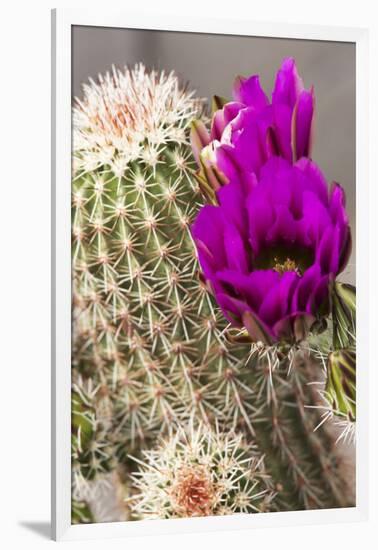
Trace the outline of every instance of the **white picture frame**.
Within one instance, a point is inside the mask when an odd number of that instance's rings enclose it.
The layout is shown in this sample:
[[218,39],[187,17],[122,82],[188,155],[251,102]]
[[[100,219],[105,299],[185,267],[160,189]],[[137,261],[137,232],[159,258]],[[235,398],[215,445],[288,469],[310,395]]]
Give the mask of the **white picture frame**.
[[[368,326],[369,290],[368,270],[369,210],[368,157],[368,33],[366,29],[270,23],[257,23],[250,20],[205,19],[192,17],[157,17],[143,14],[92,9],[85,10],[53,10],[52,15],[52,319],[52,535],[55,540],[72,540],[119,537],[144,534],[195,532],[234,529],[359,521],[367,518],[369,474],[368,461],[369,385]],[[84,525],[71,525],[71,303],[71,65],[71,29],[74,25],[165,30],[191,32],[349,42],[356,43],[356,117],[357,199],[356,204],[357,226],[357,285],[358,291],[357,314],[357,398],[358,416],[356,441],[357,449],[357,471],[356,504],[354,508],[322,510],[200,518],[108,523]]]

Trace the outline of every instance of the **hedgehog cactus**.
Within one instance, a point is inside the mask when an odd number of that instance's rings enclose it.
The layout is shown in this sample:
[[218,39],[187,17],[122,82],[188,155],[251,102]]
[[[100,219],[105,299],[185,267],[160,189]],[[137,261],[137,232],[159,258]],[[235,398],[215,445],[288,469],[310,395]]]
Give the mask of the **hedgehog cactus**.
[[154,448],[158,437],[176,437],[179,425],[203,424],[214,427],[216,421],[224,432],[234,430],[243,434],[248,444],[262,456],[276,492],[276,509],[296,509],[339,506],[351,503],[340,491],[340,465],[333,453],[333,440],[326,429],[314,430],[319,421],[318,411],[306,407],[316,404],[317,395],[306,382],[320,381],[305,349],[297,351],[291,358],[294,367],[290,369],[280,360],[272,370],[272,353],[251,354],[251,345],[227,332],[227,323],[199,272],[196,249],[193,242],[190,227],[203,202],[194,174],[196,169],[189,140],[189,129],[194,119],[203,116],[203,101],[194,98],[194,93],[182,88],[175,74],[147,72],[141,64],[132,69],[116,70],[84,86],[82,100],[76,100],[74,108],[72,207],[73,323],[73,508],[75,521],[89,521],[88,496],[82,487],[110,471],[116,471],[123,493],[135,492],[130,474],[136,467],[129,455],[139,458],[142,450]]
[[76,103],[74,113],[73,244],[74,380],[79,376],[90,378],[97,388],[93,408],[111,409],[113,424],[109,434],[109,444],[122,453],[144,444],[159,433],[167,431],[176,423],[197,415],[207,422],[213,414],[220,417],[227,413],[236,423],[242,415],[249,422],[244,399],[251,391],[242,381],[244,365],[223,346],[217,314],[204,286],[198,279],[196,257],[189,229],[199,198],[196,184],[191,175],[194,167],[188,142],[188,128],[194,117],[200,114],[202,103],[181,88],[175,75],[147,73],[141,65],[132,71],[116,72],[84,88],[84,100]]

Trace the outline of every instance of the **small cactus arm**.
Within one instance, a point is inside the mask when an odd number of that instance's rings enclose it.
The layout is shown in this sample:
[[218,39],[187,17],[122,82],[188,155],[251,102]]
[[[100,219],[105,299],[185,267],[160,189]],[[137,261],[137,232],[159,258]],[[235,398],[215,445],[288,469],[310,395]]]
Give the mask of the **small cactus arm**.
[[[302,358],[294,369],[270,369],[268,357],[245,365],[251,346],[242,342],[231,342],[225,337],[226,323],[199,275],[196,253],[189,227],[202,202],[194,174],[196,168],[189,141],[189,131],[192,121],[203,113],[203,103],[179,83],[175,73],[158,73],[137,65],[134,69],[116,70],[84,86],[82,100],[76,100],[74,108],[72,204],[73,336],[72,373],[73,522],[91,521],[91,489],[95,481],[117,472],[118,494],[128,495],[135,463],[128,455],[141,459],[141,451],[153,448],[158,437],[174,437],[179,425],[189,425],[194,421],[213,427],[216,419],[223,431],[243,432],[246,441],[261,455],[277,496],[272,501],[277,510],[348,505],[348,498],[340,493],[340,465],[334,454],[333,440],[323,427],[313,432],[319,421],[318,410],[310,408],[316,393],[311,385],[318,370]],[[121,497],[122,517],[131,518],[130,504]]]

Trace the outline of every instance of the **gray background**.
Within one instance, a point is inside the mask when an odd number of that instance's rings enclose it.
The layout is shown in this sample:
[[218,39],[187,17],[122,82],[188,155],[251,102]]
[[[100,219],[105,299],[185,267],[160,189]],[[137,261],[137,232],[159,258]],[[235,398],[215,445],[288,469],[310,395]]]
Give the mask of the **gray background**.
[[[110,69],[112,64],[121,67],[142,61],[147,67],[168,70],[174,69],[184,83],[188,82],[200,96],[210,98],[215,94],[230,97],[233,80],[236,75],[260,74],[261,83],[270,95],[276,72],[283,58],[291,55],[296,59],[299,72],[307,88],[314,84],[316,99],[316,122],[313,158],[319,164],[329,181],[336,180],[346,189],[348,209],[355,244],[355,74],[355,44],[318,41],[188,33],[74,26],[72,33],[72,91],[74,96],[81,96],[81,84],[99,73],[103,73]],[[350,282],[355,283],[355,249],[349,264],[341,279]]]

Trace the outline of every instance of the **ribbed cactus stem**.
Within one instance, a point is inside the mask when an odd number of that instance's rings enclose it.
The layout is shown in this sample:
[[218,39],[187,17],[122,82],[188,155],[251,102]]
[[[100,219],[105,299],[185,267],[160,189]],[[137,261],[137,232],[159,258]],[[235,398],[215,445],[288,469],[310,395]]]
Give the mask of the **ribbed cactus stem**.
[[283,361],[272,372],[268,364],[260,360],[251,366],[251,383],[257,392],[255,403],[258,412],[252,419],[260,451],[265,454],[266,467],[280,487],[277,497],[277,505],[283,509],[297,510],[302,509],[347,506],[353,504],[353,494],[344,490],[342,474],[342,462],[337,452],[336,437],[322,424],[321,411],[322,401],[318,389],[324,387],[324,374],[318,363],[304,349],[295,353],[294,363],[289,370],[287,362]]

